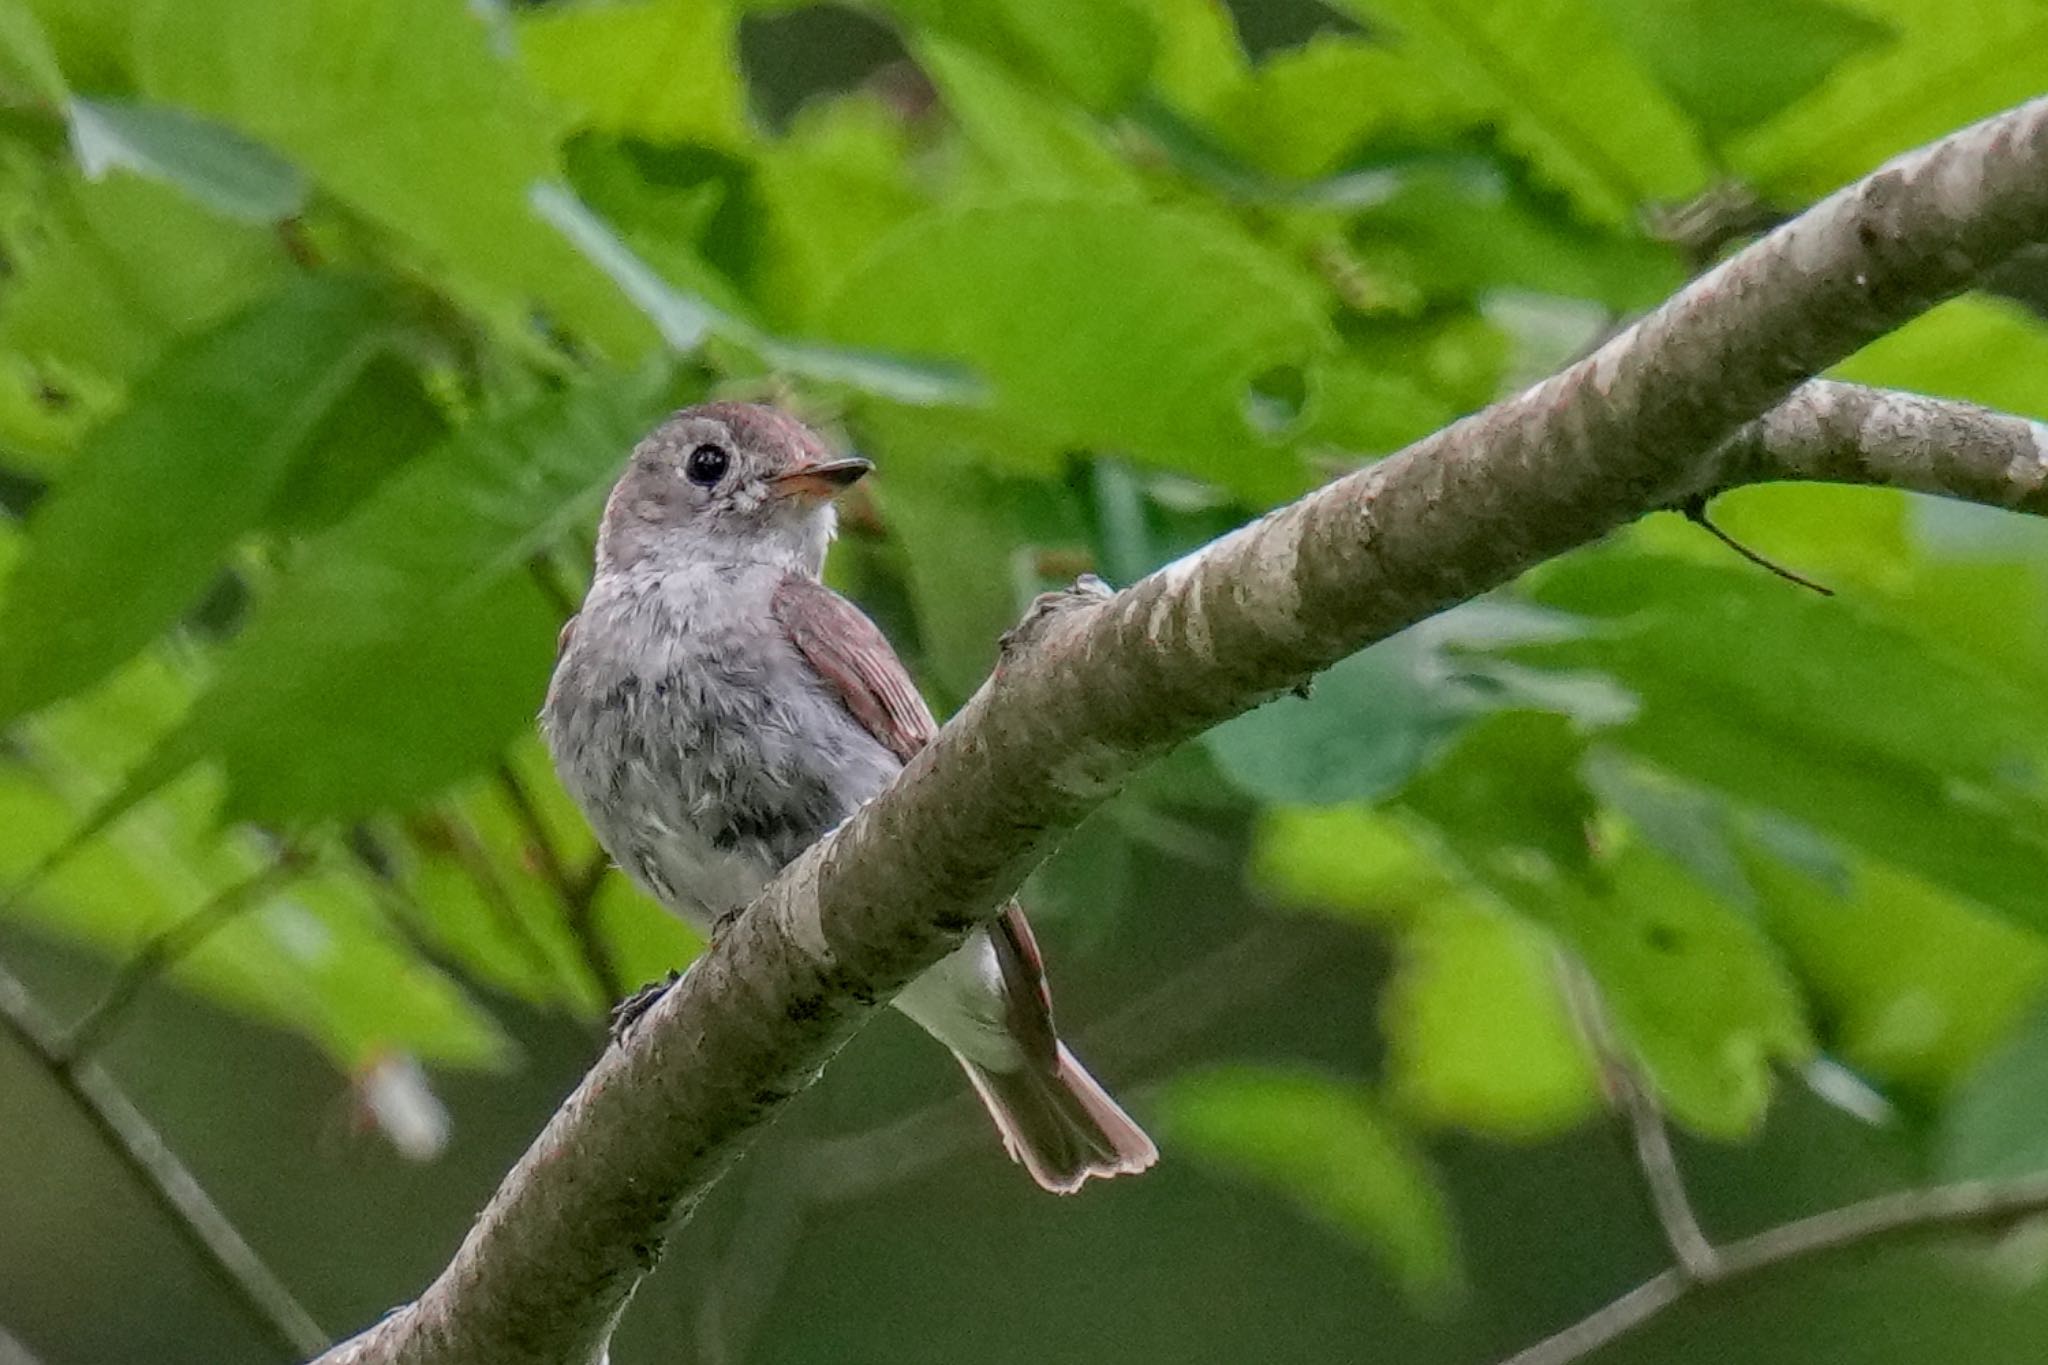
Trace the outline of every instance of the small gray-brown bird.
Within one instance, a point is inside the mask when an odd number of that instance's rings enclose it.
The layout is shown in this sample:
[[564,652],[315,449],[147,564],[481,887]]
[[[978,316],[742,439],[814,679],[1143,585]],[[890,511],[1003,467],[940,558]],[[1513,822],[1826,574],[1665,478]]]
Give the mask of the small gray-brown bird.
[[[678,412],[636,447],[604,510],[592,589],[568,628],[542,716],[556,769],[613,859],[650,895],[706,932],[744,907],[782,867],[884,787],[937,728],[896,654],[871,621],[818,577],[837,523],[832,499],[871,468],[864,459],[833,457],[804,425],[769,408],[726,401]],[[1071,1193],[1088,1178],[1143,1171],[1157,1159],[1154,1144],[1074,1058],[1055,1033],[1041,958],[1021,907],[1012,902],[993,923],[906,987],[894,1004],[956,1054],[1013,1155],[1044,1189]]]

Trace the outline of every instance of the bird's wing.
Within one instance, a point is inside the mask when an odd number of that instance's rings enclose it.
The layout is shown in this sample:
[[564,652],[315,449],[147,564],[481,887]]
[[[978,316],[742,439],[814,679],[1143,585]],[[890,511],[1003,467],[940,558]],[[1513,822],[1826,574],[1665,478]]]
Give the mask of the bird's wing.
[[937,731],[935,720],[897,656],[879,629],[854,605],[813,578],[794,573],[784,578],[774,594],[771,611],[797,650],[838,695],[850,714],[875,738],[906,763]]
[[[905,763],[931,739],[938,726],[886,637],[857,607],[816,580],[802,575],[789,575],[778,585],[771,611],[797,650],[837,693],[848,710],[865,729]],[[1050,1062],[1058,1054],[1043,961],[1022,907],[1013,901],[1002,912],[990,933],[1004,981],[1003,1002],[1011,1035],[1034,1056]]]

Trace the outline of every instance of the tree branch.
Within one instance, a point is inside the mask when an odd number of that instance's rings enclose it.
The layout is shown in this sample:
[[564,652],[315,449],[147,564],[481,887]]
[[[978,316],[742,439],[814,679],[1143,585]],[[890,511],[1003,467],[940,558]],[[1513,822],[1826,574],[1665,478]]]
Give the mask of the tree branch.
[[1733,436],[1721,453],[1713,484],[1701,492],[1715,492],[1738,485],[1779,480],[1820,481],[1895,487],[2039,515],[2048,513],[2048,425],[1969,404],[1828,381],[1815,381],[1800,387],[1783,403]]
[[1975,1182],[1892,1193],[1785,1224],[1719,1248],[1714,1272],[1704,1277],[1671,1267],[1575,1324],[1506,1360],[1502,1365],[1567,1365],[1639,1328],[1684,1298],[1723,1287],[1785,1263],[1920,1233],[1973,1228],[1994,1229],[2048,1211],[2048,1172],[2001,1182]]
[[1364,646],[1642,515],[1727,480],[1723,443],[1807,379],[2048,233],[2048,99],[1970,128],[1879,170],[1724,262],[1577,366],[1232,534],[1114,596],[1078,594],[1038,612],[1007,644],[993,676],[884,794],[794,863],[640,1021],[626,1045],[606,1052],[508,1176],[448,1268],[418,1299],[327,1356],[330,1362],[491,1360],[496,1365],[592,1365],[669,1231],[874,1010],[996,910],[1036,860],[1143,762]]
[[1679,1169],[1662,1110],[1635,1063],[1623,1049],[1596,983],[1583,962],[1567,954],[1560,954],[1560,968],[1571,1013],[1595,1053],[1610,1106],[1625,1120],[1649,1203],[1678,1266],[1687,1277],[1700,1280],[1711,1278],[1718,1270],[1718,1254],[1702,1230]]
[[295,1359],[324,1349],[329,1338],[239,1233],[152,1126],[103,1069],[90,1060],[66,1058],[64,1035],[16,977],[0,966],[0,1029],[10,1034],[89,1121],[118,1160],[165,1215],[174,1231],[196,1252],[216,1280],[243,1305],[284,1353]]

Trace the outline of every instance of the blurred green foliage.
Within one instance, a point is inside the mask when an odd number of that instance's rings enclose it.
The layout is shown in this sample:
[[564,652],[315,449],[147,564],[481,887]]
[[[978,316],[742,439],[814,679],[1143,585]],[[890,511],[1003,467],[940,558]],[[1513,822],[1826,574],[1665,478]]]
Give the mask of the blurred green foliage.
[[[598,502],[629,444],[668,408],[715,391],[785,400],[879,461],[832,572],[886,622],[937,703],[960,702],[1029,595],[1089,568],[1124,581],[1547,370],[1708,262],[1650,230],[1673,206],[1734,183],[1785,214],[1904,148],[2048,87],[2048,20],[2035,0],[1385,0],[1225,9],[1209,0],[878,1],[856,11],[707,0],[586,0],[513,8],[487,0],[0,0],[0,724],[0,878],[27,886],[3,911],[118,958],[248,879],[289,839],[312,860],[178,964],[180,983],[308,1038],[350,1073],[397,1053],[458,1067],[513,1063],[499,1001],[594,1017],[609,993],[682,961],[693,941],[603,871],[530,733],[559,623],[582,584]],[[1683,1127],[1718,1140],[1754,1135],[1786,1079],[1847,1068],[1958,1173],[2040,1165],[2048,966],[2047,541],[2033,529],[1877,491],[1757,489],[1723,500],[1728,527],[1840,590],[1826,602],[1736,563],[1676,518],[1657,519],[1339,665],[1316,689],[1228,724],[1135,784],[1038,876],[1037,894],[1068,941],[1115,933],[1141,857],[1227,868],[1248,901],[1342,920],[1392,947],[1374,1076],[1244,1065],[1184,1077],[1159,1101],[1174,1157],[1242,1172],[1373,1247],[1399,1283],[1441,1307],[1461,1277],[1434,1142],[1556,1138],[1596,1113],[1595,1068],[1559,994],[1559,952],[1588,966],[1627,1049]],[[1848,362],[1844,375],[2048,414],[2043,298],[1955,301]],[[837,57],[801,27],[819,17],[860,38]]]

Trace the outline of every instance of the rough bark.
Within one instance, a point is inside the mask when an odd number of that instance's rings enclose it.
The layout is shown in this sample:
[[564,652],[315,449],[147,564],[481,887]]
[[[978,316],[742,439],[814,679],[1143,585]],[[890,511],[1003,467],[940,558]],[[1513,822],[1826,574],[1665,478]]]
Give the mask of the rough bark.
[[596,1361],[634,1285],[656,1262],[664,1235],[880,1003],[998,907],[1047,848],[1144,761],[1368,644],[1647,512],[1724,484],[1729,435],[1781,403],[1796,385],[2048,233],[2048,99],[2028,104],[1880,169],[1724,263],[1586,360],[1541,384],[1252,524],[1114,596],[1079,593],[1027,622],[987,683],[886,793],[791,867],[638,1025],[628,1044],[605,1054],[503,1183],[446,1271],[424,1294],[323,1361],[581,1365]]

